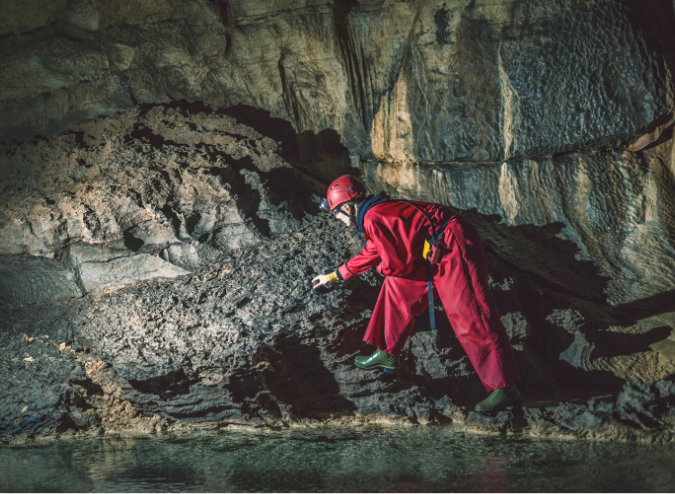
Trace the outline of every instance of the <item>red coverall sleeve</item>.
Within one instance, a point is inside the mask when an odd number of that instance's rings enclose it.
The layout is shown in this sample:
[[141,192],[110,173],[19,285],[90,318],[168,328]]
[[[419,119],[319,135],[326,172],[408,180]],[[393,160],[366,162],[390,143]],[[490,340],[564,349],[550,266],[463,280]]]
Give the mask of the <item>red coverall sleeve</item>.
[[380,263],[381,259],[375,244],[372,240],[368,240],[366,245],[359,254],[338,268],[338,275],[344,280],[350,280],[356,277],[360,274],[370,269]]

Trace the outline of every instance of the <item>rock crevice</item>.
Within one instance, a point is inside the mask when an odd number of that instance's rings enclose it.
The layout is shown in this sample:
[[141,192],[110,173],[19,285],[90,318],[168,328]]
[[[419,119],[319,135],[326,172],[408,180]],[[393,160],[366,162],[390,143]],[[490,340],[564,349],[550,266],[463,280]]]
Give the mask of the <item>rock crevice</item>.
[[[317,421],[346,424],[366,421],[451,422],[479,430],[597,438],[672,441],[675,361],[675,227],[673,130],[675,54],[675,11],[671,1],[552,0],[483,2],[373,1],[231,1],[79,2],[0,2],[0,108],[0,331],[0,436],[4,439],[134,428],[147,431],[241,423],[282,427]],[[310,280],[335,268],[362,248],[363,242],[329,217],[317,216],[315,208],[329,181],[344,173],[359,174],[372,192],[450,205],[476,225],[485,241],[491,286],[521,370],[524,406],[488,417],[469,411],[485,394],[439,305],[438,330],[430,331],[420,317],[402,356],[401,372],[395,378],[354,368],[353,357],[373,351],[360,341],[383,279],[375,273],[314,292]]]

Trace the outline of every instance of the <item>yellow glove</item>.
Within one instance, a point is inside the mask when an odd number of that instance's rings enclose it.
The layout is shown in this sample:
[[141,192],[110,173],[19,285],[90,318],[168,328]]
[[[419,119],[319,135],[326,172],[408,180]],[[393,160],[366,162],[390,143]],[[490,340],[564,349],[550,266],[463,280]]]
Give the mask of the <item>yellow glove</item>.
[[320,275],[312,280],[312,283],[319,282],[312,287],[315,289],[325,284],[329,283],[333,283],[339,281],[339,278],[336,271],[327,275]]

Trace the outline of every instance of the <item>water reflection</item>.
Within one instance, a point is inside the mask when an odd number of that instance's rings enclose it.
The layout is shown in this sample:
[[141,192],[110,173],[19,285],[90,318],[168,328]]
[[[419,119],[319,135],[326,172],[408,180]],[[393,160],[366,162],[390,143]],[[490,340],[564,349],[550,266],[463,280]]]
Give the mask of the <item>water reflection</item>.
[[139,492],[258,492],[265,491],[346,492],[435,492],[581,491],[674,491],[675,481],[672,466],[675,460],[675,448],[660,446],[535,440],[531,438],[472,435],[441,427],[371,427],[365,428],[276,431],[245,430],[195,431],[137,437],[113,436],[91,439],[62,440],[36,445],[0,447],[0,491]]

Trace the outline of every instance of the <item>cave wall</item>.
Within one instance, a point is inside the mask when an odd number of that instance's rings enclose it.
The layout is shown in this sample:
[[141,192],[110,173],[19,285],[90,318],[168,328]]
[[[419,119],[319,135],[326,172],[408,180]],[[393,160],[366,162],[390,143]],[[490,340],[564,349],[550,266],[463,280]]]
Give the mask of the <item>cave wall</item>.
[[375,186],[395,194],[448,204],[465,211],[479,226],[486,239],[506,260],[519,267],[537,274],[585,298],[605,300],[613,305],[620,305],[674,290],[675,251],[673,247],[673,168],[671,139],[658,147],[639,153],[618,150],[574,153],[527,159],[514,158],[508,161],[475,166],[459,163],[436,165],[372,162],[362,165],[363,172]]
[[184,419],[276,421],[371,413],[462,419],[462,408],[480,398],[480,385],[448,325],[430,333],[421,318],[405,351],[402,378],[394,384],[350,367],[352,356],[368,350],[359,343],[381,280],[376,275],[317,294],[310,289],[310,278],[334,267],[359,250],[360,242],[314,214],[318,197],[336,174],[359,173],[372,190],[451,205],[475,223],[485,238],[493,291],[525,379],[520,387],[532,405],[603,395],[616,396],[625,383],[622,402],[602,410],[627,422],[627,402],[656,419],[674,411],[670,378],[675,371],[675,150],[672,143],[675,6],[669,1],[396,2],[392,1],[170,1],[148,2],[56,0],[0,3],[0,178],[0,366],[7,379],[0,386],[1,432],[34,431],[42,427],[83,427],[147,415]]
[[2,4],[2,47],[5,54],[0,70],[3,110],[13,116],[2,121],[2,135],[12,137],[48,133],[85,117],[107,114],[138,104],[177,100],[200,101],[215,107],[228,107],[240,103],[270,111],[273,116],[292,122],[297,132],[335,129],[353,154],[409,162],[436,161],[492,161],[627,144],[674,109],[669,64],[674,41],[663,30],[675,27],[670,2],[654,2],[645,7],[630,1],[439,2],[339,1],[332,2],[170,1],[130,4],[123,1],[105,2],[60,0]]
[[[651,159],[652,154],[636,153],[671,131],[674,104],[673,77],[675,15],[670,1],[643,3],[630,1],[440,2],[337,1],[333,2],[167,1],[137,4],[65,0],[2,5],[0,79],[2,83],[0,138],[23,140],[64,130],[86,119],[141,105],[184,100],[219,108],[259,109],[291,126],[297,137],[296,162],[306,172],[323,182],[358,165],[371,184],[410,198],[429,199],[487,215],[498,215],[510,226],[538,225],[562,238],[553,255],[534,235],[529,250],[515,244],[501,228],[491,238],[509,260],[585,297],[602,297],[616,306],[673,289],[672,211],[666,198],[672,191],[672,159]],[[592,263],[591,273],[576,276],[556,269],[556,258],[576,249],[575,258]],[[326,152],[326,131],[349,150],[350,159]]]
[[[187,114],[180,109],[159,107],[125,111],[110,118],[87,122],[50,139],[40,139],[6,146],[0,167],[4,179],[0,209],[0,297],[17,306],[45,299],[63,299],[158,276],[173,277],[188,274],[218,253],[255,245],[264,237],[286,231],[308,193],[294,190],[292,182],[296,173],[278,153],[278,143],[226,115]],[[295,198],[281,197],[282,189]]]

